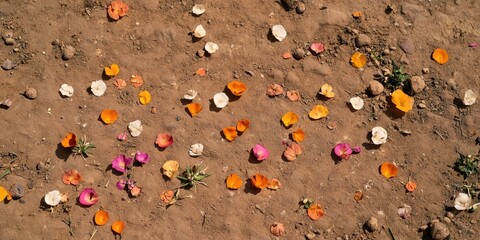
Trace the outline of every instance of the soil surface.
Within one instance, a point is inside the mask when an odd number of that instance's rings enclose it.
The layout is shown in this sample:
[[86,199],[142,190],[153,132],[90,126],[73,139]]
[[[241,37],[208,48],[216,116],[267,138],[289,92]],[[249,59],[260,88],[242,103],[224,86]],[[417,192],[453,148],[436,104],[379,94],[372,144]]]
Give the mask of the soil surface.
[[[0,108],[0,132],[1,173],[12,171],[0,180],[0,185],[8,190],[15,184],[23,185],[24,197],[0,204],[0,239],[115,239],[111,226],[115,220],[123,220],[126,225],[122,239],[277,239],[269,230],[274,221],[285,224],[286,232],[281,239],[431,239],[429,223],[438,220],[446,224],[452,239],[478,239],[480,235],[480,212],[453,211],[453,201],[464,185],[479,184],[478,174],[465,179],[452,167],[461,154],[477,154],[480,120],[478,102],[468,107],[461,104],[466,89],[480,93],[480,74],[479,49],[468,45],[480,40],[480,2],[476,0],[338,1],[304,1],[305,10],[302,14],[277,1],[227,1],[223,0],[197,1],[126,1],[129,5],[128,15],[116,21],[107,18],[107,0],[0,0],[1,33],[7,39],[0,45],[0,63],[11,70],[0,69],[0,101],[11,99],[11,106]],[[373,96],[368,90],[369,84],[385,69],[392,70],[394,63],[410,76],[419,76],[427,86],[416,94],[405,90],[416,99],[412,110],[400,116],[389,98],[393,88],[387,86],[379,96]],[[167,180],[162,176],[161,167],[168,160],[177,160],[181,166],[178,174],[201,161],[211,175],[203,180],[208,185],[179,191],[184,199],[167,208],[160,198],[160,193],[181,186],[178,179]],[[138,151],[147,152],[151,157],[149,164],[134,165],[130,171],[142,193],[136,198],[114,186],[123,177],[111,169],[112,159],[122,154],[129,156]],[[85,137],[97,146],[85,160],[73,155],[59,143],[69,132]],[[212,99],[215,94],[223,91],[231,95],[225,85],[234,80],[243,81],[249,88],[221,110],[215,108]],[[290,133],[299,128],[304,129],[303,153],[291,163],[281,156],[291,142]],[[281,189],[255,191],[247,179],[257,173],[281,180]],[[239,119],[250,119],[250,129],[229,143],[220,132],[225,127],[235,125]],[[293,103],[284,95],[269,97],[265,91],[275,82],[287,90],[300,90],[301,100]],[[348,160],[338,160],[331,151],[338,142],[361,147],[361,153],[352,155]],[[299,204],[306,197],[323,206],[325,215],[314,222]],[[203,110],[194,118],[189,115],[183,97],[191,88],[199,93],[194,101],[203,105]],[[86,187],[95,189],[101,199],[91,207],[82,207],[78,201],[79,192]],[[45,205],[44,195],[53,190],[68,193],[69,201],[51,208]],[[119,134],[127,131],[127,124],[140,119],[144,129],[139,137],[128,136],[125,141],[116,140]],[[388,141],[380,147],[371,143],[371,129],[378,125],[388,131]],[[119,78],[129,80],[134,73],[143,76],[144,84],[137,89],[130,84],[120,90],[112,84]],[[64,171],[77,169],[84,179],[77,187],[61,182]],[[395,163],[399,169],[398,176],[388,179],[379,173],[380,165],[386,161]],[[154,145],[157,133],[170,132],[175,143],[163,150]],[[98,118],[103,109],[116,109],[120,116],[114,124],[106,125]],[[268,159],[259,163],[250,151],[257,142],[271,151]],[[327,118],[310,120],[308,112],[318,103],[330,109]],[[356,50],[367,55],[367,65],[360,70],[350,65],[350,58]],[[245,183],[237,190],[228,190],[224,180],[232,173],[237,173]],[[108,87],[102,97],[94,96],[89,89],[92,81],[103,79]],[[298,113],[300,119],[292,128],[285,128],[280,120],[287,111]],[[95,226],[93,217],[100,207],[108,212],[111,220],[104,226]],[[284,26],[288,36],[282,41],[276,41],[269,31],[276,23]],[[431,58],[435,48],[447,49],[449,61],[441,65]],[[112,78],[105,78],[103,68],[113,63],[120,65],[120,73]],[[332,84],[335,97],[326,99],[317,94],[324,83]],[[195,158],[189,156],[189,146],[201,142],[205,147],[203,155]],[[208,56],[200,56],[206,42],[218,43],[219,51]],[[355,95],[365,100],[364,108],[355,112],[348,102]],[[150,91],[153,100],[147,105],[139,104],[138,93],[143,90]],[[206,30],[206,37],[194,40],[190,32],[201,23]],[[64,82],[75,89],[72,97],[62,97],[58,89]],[[324,43],[325,51],[317,55],[307,49],[314,42]],[[194,16],[191,11],[195,3],[204,3],[206,10],[202,16]],[[378,229],[372,232],[364,225],[371,216],[378,220]],[[411,206],[411,215],[403,219],[397,214],[398,207]],[[285,60],[282,54],[303,49],[307,54]],[[418,184],[416,191],[407,192],[404,185],[410,179]],[[23,94],[27,88],[37,89],[36,99],[29,99]],[[62,57],[68,45],[75,49],[73,56]],[[356,191],[363,191],[363,199],[357,202],[354,197]],[[204,77],[195,73],[200,67],[208,70]],[[361,11],[361,17],[353,18],[354,11]]]

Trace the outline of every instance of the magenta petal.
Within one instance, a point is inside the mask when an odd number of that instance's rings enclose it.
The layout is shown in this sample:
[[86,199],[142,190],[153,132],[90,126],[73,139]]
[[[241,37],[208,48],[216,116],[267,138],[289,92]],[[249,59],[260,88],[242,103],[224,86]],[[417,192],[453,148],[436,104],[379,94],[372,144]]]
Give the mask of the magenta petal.
[[79,196],[79,203],[85,206],[89,206],[93,205],[98,202],[99,198],[98,194],[96,193],[94,189],[90,188],[86,188],[82,190]]
[[123,179],[121,180],[120,180],[116,183],[116,187],[120,190],[124,190],[127,183],[127,181]]
[[360,153],[361,151],[361,147],[360,146],[356,146],[352,148],[353,153]]
[[269,152],[266,148],[259,144],[257,144],[252,148],[253,153],[257,159],[258,161],[262,161],[268,158],[269,156]]
[[149,162],[150,160],[150,158],[148,154],[144,152],[137,152],[135,156],[135,159],[139,162],[143,164],[145,164]]
[[118,171],[123,173],[126,172],[127,167],[132,163],[133,159],[131,158],[126,158],[126,156],[124,155],[120,155],[113,159],[112,162],[112,168]]
[[353,152],[349,144],[345,143],[341,144],[337,144],[334,148],[334,152],[336,156],[342,159],[348,159],[352,153]]

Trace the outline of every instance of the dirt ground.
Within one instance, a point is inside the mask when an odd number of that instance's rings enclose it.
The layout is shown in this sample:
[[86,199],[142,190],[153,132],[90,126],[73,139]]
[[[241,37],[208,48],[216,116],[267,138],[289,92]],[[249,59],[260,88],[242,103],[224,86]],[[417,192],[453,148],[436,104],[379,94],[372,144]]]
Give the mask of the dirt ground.
[[[9,168],[12,172],[0,180],[0,186],[8,189],[14,184],[21,184],[25,189],[24,197],[0,205],[0,239],[115,239],[110,227],[114,220],[123,220],[127,224],[121,239],[277,239],[269,232],[273,222],[285,223],[286,232],[280,239],[359,239],[431,239],[429,229],[422,231],[422,227],[437,219],[449,228],[451,239],[478,239],[480,235],[480,212],[451,211],[454,199],[464,184],[479,184],[478,174],[465,180],[452,167],[459,154],[476,154],[480,147],[474,143],[480,135],[480,109],[477,103],[468,107],[462,106],[463,92],[468,88],[480,94],[480,72],[479,49],[467,44],[480,40],[480,0],[406,0],[305,1],[305,11],[300,14],[281,5],[279,1],[227,1],[223,0],[197,1],[151,0],[129,1],[129,14],[118,21],[108,20],[106,8],[110,1],[102,0],[0,0],[1,33],[13,32],[14,45],[0,44],[0,64],[9,59],[17,66],[10,70],[0,70],[0,101],[7,98],[12,101],[12,106],[0,108],[0,133],[1,173]],[[372,96],[367,89],[375,74],[385,68],[392,69],[392,61],[402,66],[404,72],[424,79],[427,87],[416,95],[413,109],[402,116],[394,115],[388,89],[378,96]],[[178,160],[182,172],[186,167],[203,161],[211,175],[204,180],[208,185],[181,191],[182,196],[192,195],[167,208],[160,198],[160,193],[180,186],[178,179],[168,181],[161,175],[161,167],[166,160]],[[148,164],[133,167],[133,176],[142,190],[141,195],[133,199],[114,185],[121,178],[110,169],[111,160],[121,154],[131,155],[137,151],[147,152],[153,158]],[[225,178],[235,171],[244,181],[256,173],[281,180],[282,187],[276,191],[264,189],[256,193],[248,183],[235,191],[226,189]],[[97,146],[85,161],[80,157],[73,157],[59,144],[69,131],[86,137]],[[235,78],[249,86],[245,94],[219,111],[213,107],[211,98]],[[282,156],[289,134],[301,127],[307,136],[300,144],[304,151],[294,162],[285,161]],[[89,91],[91,82],[102,78],[103,68],[113,63],[120,65],[120,75],[108,80],[106,93],[99,98]],[[234,124],[241,119],[250,119],[250,129],[233,141],[227,142],[220,133],[223,128]],[[319,55],[309,54],[299,59],[283,59],[282,54],[299,48],[306,49],[313,42],[323,42],[326,51]],[[342,161],[337,161],[332,154],[333,146],[341,142],[362,146],[362,152]],[[266,95],[267,86],[281,83],[286,90],[299,89],[302,100],[294,103],[284,95],[272,98]],[[311,221],[298,202],[309,197],[324,208],[326,214],[318,221]],[[192,88],[200,94],[194,101],[205,107],[194,119],[187,112],[182,98]],[[80,191],[86,187],[94,188],[100,196],[99,202],[91,207],[82,207],[76,202]],[[42,200],[46,193],[53,190],[68,193],[70,200],[51,209],[45,207]],[[127,131],[128,122],[142,120],[144,131],[139,137],[118,141],[116,135]],[[120,91],[112,83],[118,78],[129,79],[132,74],[140,74],[146,83],[138,89],[130,85]],[[386,144],[376,146],[370,141],[371,130],[375,125],[385,128],[389,135]],[[379,173],[379,166],[387,160],[399,166],[399,175],[388,180]],[[63,172],[77,169],[84,178],[79,187],[62,183]],[[270,158],[260,163],[251,157],[251,149],[257,142],[270,150]],[[175,144],[160,151],[154,144],[157,134],[170,131]],[[327,106],[330,113],[326,119],[310,120],[307,113],[318,103]],[[368,62],[364,69],[357,69],[348,62],[355,50],[367,54]],[[120,117],[114,124],[106,125],[98,118],[103,109],[116,109]],[[301,118],[292,128],[284,128],[279,119],[288,111],[296,112]],[[274,41],[269,34],[270,28],[277,24],[283,25],[288,33],[284,41]],[[431,58],[434,48],[446,48],[450,60],[441,66]],[[100,207],[109,212],[110,220],[105,226],[95,226],[93,216]],[[209,41],[217,43],[220,49],[210,56],[199,57],[197,52]],[[332,84],[335,97],[329,100],[319,97],[318,92],[323,83]],[[204,155],[194,158],[189,156],[188,149],[194,142],[205,145]],[[347,102],[355,95],[365,100],[365,108],[354,112]],[[201,23],[208,33],[201,40],[193,40],[190,32]],[[64,98],[58,92],[64,82],[76,89],[72,97]],[[140,104],[137,95],[142,89],[150,92],[153,100],[147,105]],[[364,225],[371,216],[378,219],[379,230],[368,232]],[[62,59],[62,47],[72,45],[77,51],[69,60]],[[412,207],[410,218],[402,219],[396,210],[405,204]],[[206,12],[200,16],[192,16],[191,9],[195,3],[205,4]],[[38,95],[33,101],[22,95],[27,87],[36,88]],[[404,185],[410,179],[419,184],[415,192],[406,192]],[[355,40],[360,33],[370,38],[363,47]],[[363,191],[364,199],[357,202],[354,198],[355,191]],[[194,73],[200,68],[208,69],[205,77]],[[358,19],[351,16],[355,10],[363,13]],[[406,42],[410,44],[405,51],[401,45]],[[378,57],[378,66],[370,55]],[[66,222],[71,219],[71,233]],[[450,211],[455,215],[444,219]]]

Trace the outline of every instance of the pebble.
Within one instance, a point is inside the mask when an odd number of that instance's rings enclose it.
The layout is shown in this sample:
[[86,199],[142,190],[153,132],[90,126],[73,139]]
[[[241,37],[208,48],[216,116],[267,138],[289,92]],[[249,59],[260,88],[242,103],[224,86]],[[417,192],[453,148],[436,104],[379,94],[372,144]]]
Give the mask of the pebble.
[[437,240],[442,240],[447,238],[450,234],[450,232],[448,228],[444,223],[436,222],[437,223],[433,223],[431,229],[431,233],[432,239]]
[[7,70],[11,70],[15,68],[16,66],[16,64],[12,61],[8,59],[4,61],[1,66],[3,68],[1,69]]
[[404,38],[399,40],[398,44],[403,51],[408,54],[413,54],[415,49],[414,43],[413,43],[411,39],[407,38]]
[[428,68],[423,68],[422,71],[423,74],[429,74],[430,73],[430,69]]
[[197,51],[197,56],[201,58],[205,56],[205,51],[202,49]]
[[453,213],[451,212],[447,212],[446,214],[446,218],[447,217],[451,219],[453,219],[455,217]]
[[384,49],[383,52],[384,55],[389,55],[390,54],[390,50],[388,49]]
[[287,10],[291,10],[295,9],[298,5],[300,0],[281,0],[281,1],[283,4],[287,9]]
[[302,2],[301,2],[297,5],[296,10],[296,11],[298,14],[302,14],[306,11],[306,7],[304,3]]
[[18,199],[24,196],[25,193],[24,188],[21,184],[16,183],[11,187],[10,191],[11,195],[12,195],[13,199]]
[[379,82],[374,80],[369,83],[369,87],[368,88],[371,94],[375,96],[379,95],[380,94],[384,91],[384,86]]
[[378,219],[374,217],[370,217],[367,221],[366,224],[367,230],[371,232],[374,232],[378,230],[378,228],[379,230]]
[[446,82],[449,87],[453,90],[455,90],[457,88],[457,84],[455,80],[456,79],[448,79],[447,82]]
[[418,104],[418,108],[423,109],[427,108],[427,105],[423,103],[419,103],[421,104]]
[[6,45],[12,45],[16,42],[15,41],[13,38],[13,32],[9,31],[5,33],[4,33],[2,37]]
[[310,232],[306,234],[305,237],[310,240],[315,238],[316,236],[316,234],[312,232]]
[[297,50],[296,48],[293,54],[293,57],[298,60],[299,60],[305,57],[306,53],[304,49],[301,48],[297,48]]
[[68,60],[72,58],[75,54],[76,53],[76,49],[72,46],[70,45],[65,46],[62,50],[62,57],[64,60]]
[[30,181],[27,183],[27,187],[30,189],[33,189],[35,186],[35,182],[34,181]]
[[451,223],[451,219],[447,217],[444,217],[444,221],[446,224],[450,224]]
[[371,40],[370,37],[369,37],[365,34],[360,34],[356,37],[355,42],[357,47],[362,47],[367,46],[371,44]]
[[29,99],[33,100],[33,99],[37,98],[37,91],[36,89],[29,87],[31,88],[26,88],[28,89],[24,92],[24,96]]
[[426,86],[426,84],[422,77],[418,76],[414,76],[410,78],[410,82],[412,89],[412,91],[416,94],[417,94],[424,90]]

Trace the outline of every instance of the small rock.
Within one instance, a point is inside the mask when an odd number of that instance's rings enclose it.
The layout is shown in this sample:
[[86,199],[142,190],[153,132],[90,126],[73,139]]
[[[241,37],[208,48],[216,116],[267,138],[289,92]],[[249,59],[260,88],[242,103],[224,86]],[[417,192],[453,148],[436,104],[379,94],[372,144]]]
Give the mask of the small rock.
[[422,71],[423,74],[429,74],[430,73],[430,69],[428,68],[423,68]]
[[420,103],[419,105],[418,103],[418,108],[423,109],[427,108],[427,105],[424,103]]
[[371,94],[375,96],[379,95],[380,94],[384,91],[384,86],[379,82],[374,80],[369,83],[369,87],[368,88]]
[[371,44],[371,40],[370,37],[369,37],[365,34],[360,34],[356,37],[355,42],[357,47],[362,47],[367,46]]
[[453,219],[455,217],[453,213],[451,212],[447,212],[446,214],[446,218],[447,217],[451,219]]
[[36,98],[37,96],[37,90],[33,88],[29,87],[31,88],[26,88],[28,89],[24,92],[24,96],[27,98],[32,100]]
[[293,54],[293,57],[298,60],[299,60],[305,57],[306,53],[304,49],[301,48],[297,48],[297,50],[296,48]]
[[315,238],[316,236],[316,234],[312,232],[310,232],[306,234],[305,237],[310,240]]
[[35,186],[35,182],[34,181],[30,181],[27,183],[27,187],[30,189],[33,189]]
[[412,91],[416,94],[421,93],[419,92],[423,91],[426,86],[426,84],[422,77],[418,76],[414,76],[410,78],[410,82],[412,89]]
[[400,39],[398,43],[400,47],[405,53],[409,54],[413,54],[415,48],[414,44],[411,39],[407,38],[403,38],[405,39]]
[[298,5],[300,0],[281,0],[281,1],[286,8],[287,10],[291,10],[295,9]]
[[437,240],[442,240],[447,238],[450,234],[450,232],[446,225],[443,223],[437,222],[431,225],[431,233],[432,239]]
[[202,48],[201,50],[198,50],[196,54],[197,54],[197,56],[201,58],[205,56],[205,52]]
[[302,14],[306,11],[306,7],[304,3],[302,2],[301,2],[297,5],[296,10],[296,11],[298,14]]
[[72,58],[75,54],[76,53],[76,49],[72,46],[70,45],[65,46],[62,50],[62,57],[64,60],[68,60]]
[[13,32],[9,31],[5,32],[2,36],[3,39],[8,38],[13,38]]
[[371,217],[367,220],[366,224],[367,230],[371,232],[374,232],[378,230],[379,228],[378,222],[377,218],[373,217]]
[[59,46],[60,44],[60,40],[59,39],[55,39],[54,42],[53,40],[51,44],[55,46]]
[[448,79],[447,82],[446,82],[449,87],[453,90],[455,90],[457,88],[457,84],[455,80],[456,79]]
[[2,69],[6,70],[10,70],[15,68],[16,66],[16,64],[12,61],[7,59],[7,60],[4,61],[2,65],[1,64]]
[[24,188],[21,184],[17,184],[17,183],[13,185],[10,190],[10,194],[11,194],[13,199],[18,199],[24,196],[25,193]]
[[4,41],[5,45],[14,45],[15,44],[15,40],[12,38],[4,38]]
[[389,55],[390,54],[390,50],[388,49],[384,49],[383,52],[384,55]]
[[450,224],[451,223],[451,219],[447,217],[444,217],[444,221],[446,224]]

